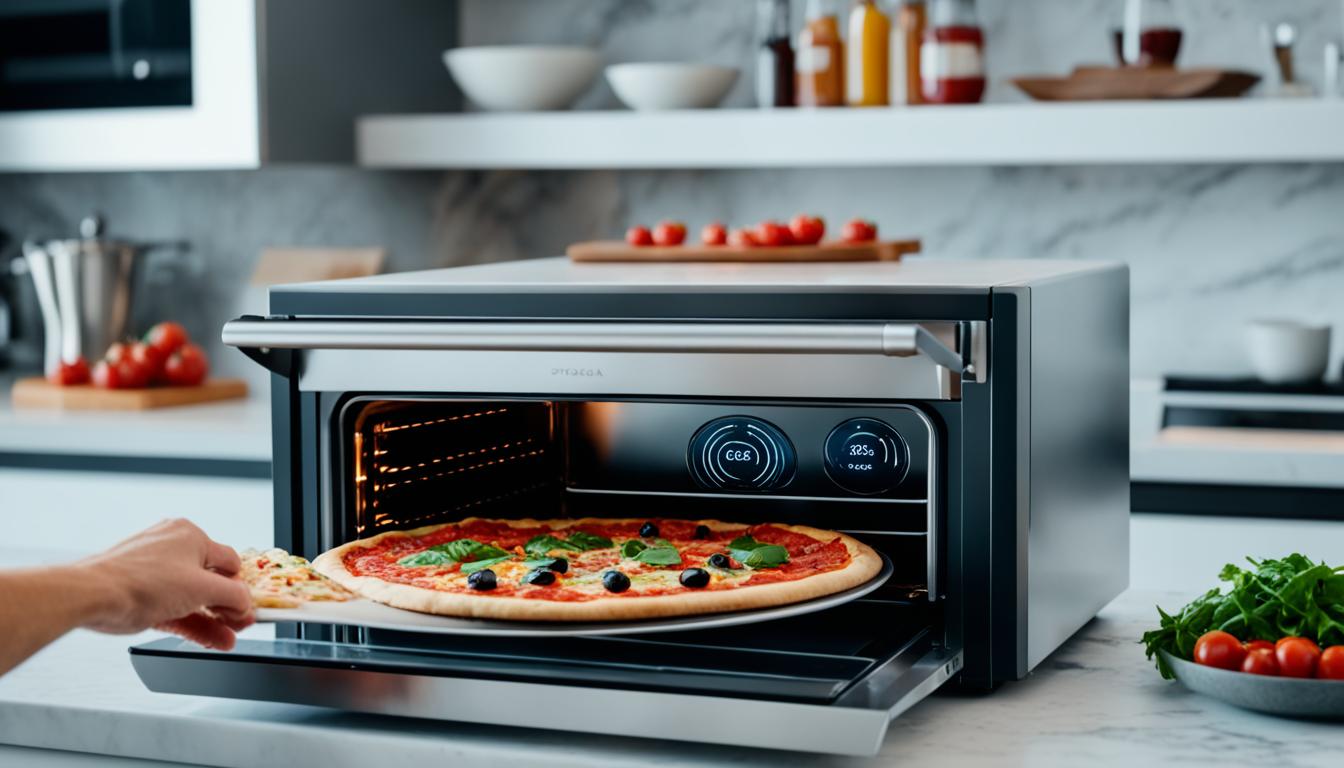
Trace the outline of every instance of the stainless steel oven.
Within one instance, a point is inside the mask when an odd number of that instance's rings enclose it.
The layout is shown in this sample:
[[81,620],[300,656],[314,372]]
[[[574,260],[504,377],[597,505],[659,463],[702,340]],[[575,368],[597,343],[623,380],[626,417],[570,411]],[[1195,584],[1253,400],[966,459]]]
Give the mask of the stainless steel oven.
[[[602,637],[458,638],[314,624],[285,625],[276,641],[245,641],[232,653],[216,653],[170,638],[131,649],[136,670],[152,690],[327,706],[367,712],[834,753],[874,754],[892,719],[949,680],[981,690],[1024,676],[1126,586],[1128,563],[1128,285],[1124,267],[1085,262],[913,260],[898,264],[699,266],[576,265],[551,259],[276,288],[268,315],[228,323],[223,337],[273,372],[277,544],[310,557],[356,536],[470,516],[649,516],[804,522],[851,532],[889,556],[896,573],[880,591],[826,612],[735,628]],[[754,441],[753,465],[725,467],[720,433]],[[855,467],[843,455],[867,439],[883,458]]]

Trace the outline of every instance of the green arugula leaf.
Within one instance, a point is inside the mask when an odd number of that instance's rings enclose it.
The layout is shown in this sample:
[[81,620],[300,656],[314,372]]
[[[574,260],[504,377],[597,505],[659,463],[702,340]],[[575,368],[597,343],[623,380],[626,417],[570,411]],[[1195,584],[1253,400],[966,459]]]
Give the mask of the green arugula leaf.
[[555,557],[546,557],[544,558],[530,558],[525,560],[523,564],[530,569],[543,568],[549,568],[563,558]]
[[530,556],[536,558],[545,558],[552,550],[584,551],[584,547],[579,544],[568,542],[551,535],[547,534],[535,536],[524,544],[524,551]]
[[397,561],[399,565],[411,567],[426,566],[443,566],[450,565],[456,562],[444,552],[433,549],[428,549],[401,558]]
[[679,553],[675,547],[660,547],[646,547],[634,555],[632,559],[645,564],[662,567],[679,565],[683,562]]
[[621,547],[621,553],[623,557],[633,559],[641,552],[649,548],[644,542],[637,540],[628,540]]
[[613,546],[613,542],[611,539],[580,530],[572,533],[567,537],[569,543],[578,545],[585,551],[599,549],[609,548]]
[[733,540],[728,546],[730,556],[748,568],[757,569],[778,567],[790,561],[787,550],[784,546],[760,542],[748,535],[744,535]]
[[425,550],[399,559],[398,564],[406,566],[441,566],[459,562],[469,562],[509,556],[505,550],[470,539],[460,539],[431,547]]
[[497,564],[511,560],[514,557],[510,555],[505,555],[497,557],[462,563],[460,570],[462,574],[469,574],[492,567]]

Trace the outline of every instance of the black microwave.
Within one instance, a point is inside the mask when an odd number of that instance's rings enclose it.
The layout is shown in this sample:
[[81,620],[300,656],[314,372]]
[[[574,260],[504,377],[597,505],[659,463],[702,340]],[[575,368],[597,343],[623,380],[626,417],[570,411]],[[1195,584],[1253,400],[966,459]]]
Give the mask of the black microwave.
[[193,102],[191,1],[187,0],[7,0],[0,4],[0,112],[139,107],[190,107]]

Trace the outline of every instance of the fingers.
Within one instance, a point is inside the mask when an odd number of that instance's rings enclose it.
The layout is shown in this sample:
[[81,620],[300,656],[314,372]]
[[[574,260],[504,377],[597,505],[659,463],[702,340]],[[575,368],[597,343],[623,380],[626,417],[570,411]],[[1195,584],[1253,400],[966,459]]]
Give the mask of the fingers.
[[241,613],[233,609],[216,606],[210,606],[206,610],[209,614],[218,619],[235,631],[241,630],[255,623],[255,615],[253,609],[249,607],[248,611]]
[[201,570],[184,586],[192,590],[194,604],[211,606],[222,613],[237,617],[249,616],[252,609],[250,591],[241,581],[207,571]]
[[158,625],[159,629],[173,633],[205,647],[220,650],[232,650],[236,643],[235,631],[219,620],[200,613],[193,614]]
[[232,548],[214,541],[207,539],[204,567],[217,572],[226,576],[233,576],[241,571],[241,561],[237,553]]

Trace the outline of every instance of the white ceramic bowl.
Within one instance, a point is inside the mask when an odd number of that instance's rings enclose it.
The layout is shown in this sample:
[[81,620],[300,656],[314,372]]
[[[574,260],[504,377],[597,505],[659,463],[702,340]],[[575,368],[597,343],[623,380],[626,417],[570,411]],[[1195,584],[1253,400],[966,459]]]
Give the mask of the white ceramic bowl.
[[1247,353],[1254,371],[1262,381],[1273,384],[1306,383],[1320,380],[1328,369],[1331,328],[1327,325],[1316,325],[1287,320],[1264,319],[1251,322],[1246,327]]
[[732,87],[738,76],[738,69],[714,65],[687,63],[627,63],[609,66],[606,70],[606,76],[619,99],[634,110],[663,110],[708,108],[716,106]]
[[499,111],[523,111],[556,110],[569,107],[592,82],[601,68],[602,58],[597,52],[589,48],[560,46],[520,46],[465,47],[447,50],[443,54],[444,63],[454,79],[472,102],[486,110]]

